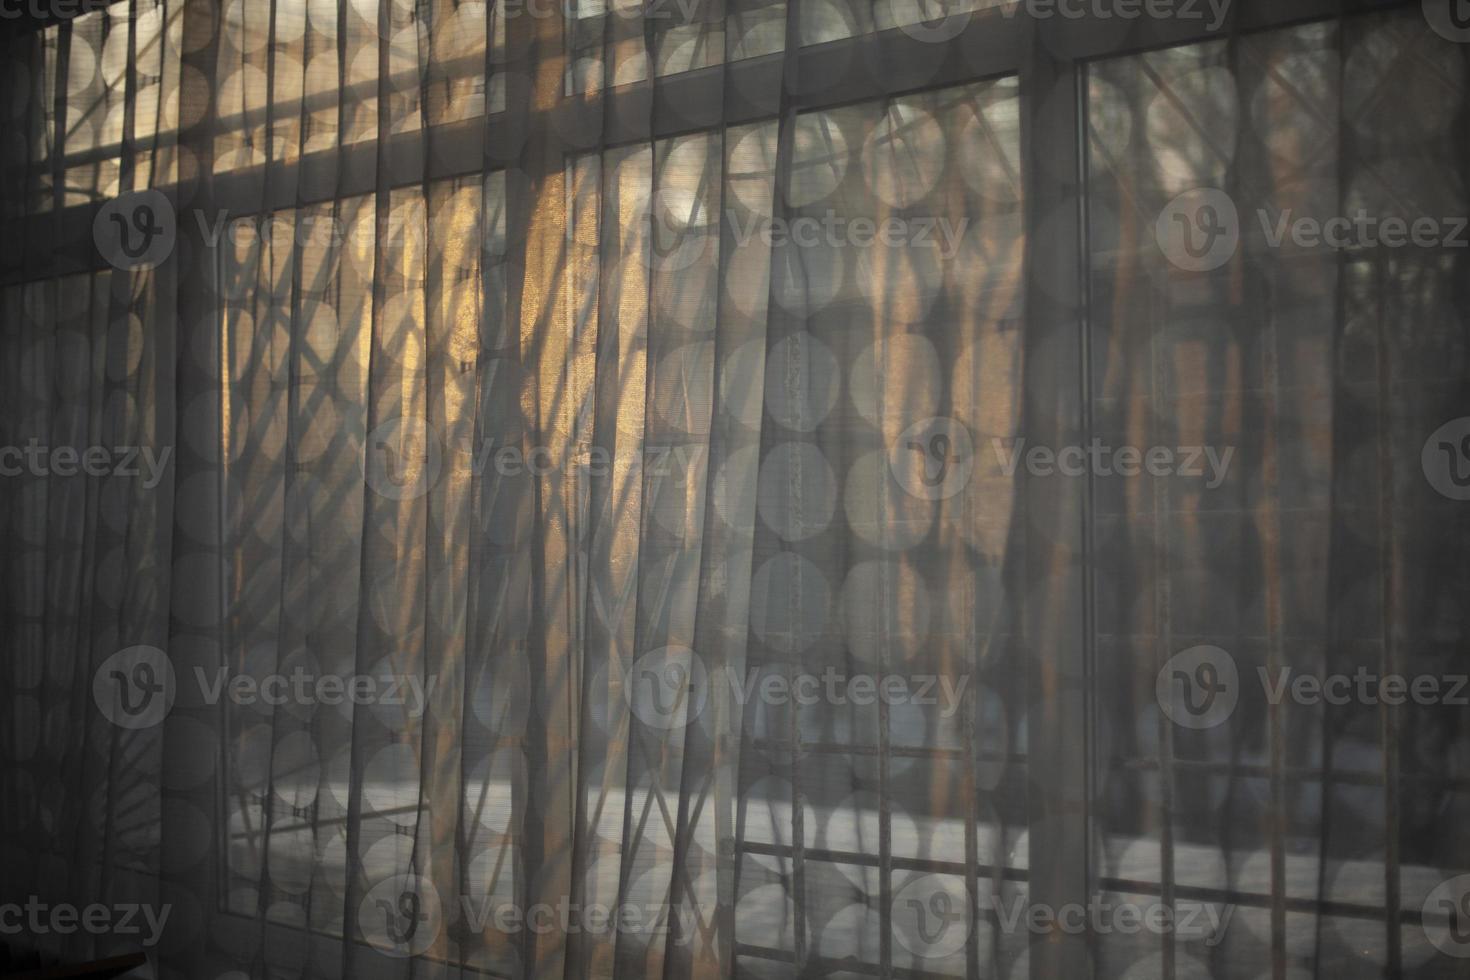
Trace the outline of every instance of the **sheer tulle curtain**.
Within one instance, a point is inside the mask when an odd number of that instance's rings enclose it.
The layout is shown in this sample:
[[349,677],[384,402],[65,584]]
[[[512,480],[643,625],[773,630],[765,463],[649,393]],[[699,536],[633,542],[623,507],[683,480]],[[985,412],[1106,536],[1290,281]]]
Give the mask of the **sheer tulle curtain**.
[[[1122,48],[986,4],[872,3],[525,4],[443,0],[126,0],[12,44],[3,161],[3,447],[97,447],[116,454],[92,476],[28,466],[2,479],[5,667],[3,898],[167,909],[151,970],[179,977],[615,977],[1456,975],[1417,917],[1431,889],[1465,869],[1465,709],[1272,705],[1253,687],[1257,669],[1463,674],[1466,511],[1424,479],[1424,440],[1466,405],[1465,255],[1452,249],[1326,251],[1262,245],[1256,214],[1463,214],[1466,54],[1410,8],[1342,16],[1255,4],[1208,41],[1153,35]],[[1093,900],[1231,910],[1220,933],[1033,935],[1011,912]],[[1233,450],[1226,472],[1070,479],[1014,462],[1028,446],[1089,445]],[[1156,681],[1177,653],[1224,650],[1243,682],[1235,715],[1206,730],[1175,725]],[[1171,262],[1157,220],[1183,191],[1222,191],[1242,218],[1240,249],[1212,269]],[[172,214],[171,247],[155,264],[116,248],[112,213],[130,234]],[[49,934],[40,946],[101,956],[132,938]],[[138,225],[106,205],[153,187],[168,199]]]
[[[899,855],[915,862],[1003,846],[972,771],[974,710],[762,707],[746,703],[751,677],[910,665],[951,679],[1007,644],[998,595],[1010,490],[955,501],[890,465],[886,448],[908,427],[954,411],[977,433],[1013,431],[1021,237],[1017,89],[1008,79],[806,113],[793,102],[796,8],[702,5],[673,25],[627,10],[489,9],[479,4],[154,3],[137,0],[27,41],[29,145],[18,161],[17,213],[44,214],[150,187],[166,188],[177,215],[177,247],[157,268],[71,273],[23,256],[38,280],[6,291],[11,442],[171,447],[161,480],[22,478],[13,489],[15,548],[6,564],[18,645],[8,876],[60,901],[98,894],[170,907],[161,968],[182,975],[727,976],[743,941],[752,975],[787,975],[801,958],[881,955],[873,931]],[[933,246],[800,244],[770,233],[779,222],[903,218],[922,217]],[[367,678],[395,698],[268,697],[274,678]],[[872,31],[869,17],[829,11],[806,24],[814,42]],[[641,924],[601,929],[576,917],[587,908],[630,908]],[[502,906],[557,911],[534,928],[488,919]],[[52,246],[72,233],[59,218],[27,225]],[[858,72],[881,74],[877,50],[858,46]],[[802,866],[803,846],[853,859]],[[726,72],[727,58],[765,57],[758,72]],[[978,781],[993,790],[1005,768],[1003,750]],[[709,66],[698,90],[671,80]]]
[[[1299,233],[1304,223],[1458,214],[1469,205],[1462,176],[1468,75],[1462,49],[1444,43],[1416,9],[1308,25],[1100,63],[1090,77],[1093,358],[1100,431],[1174,445],[1236,446],[1237,461],[1216,493],[1170,483],[1118,484],[1099,495],[1099,555],[1109,577],[1098,593],[1099,655],[1112,664],[1152,644],[1162,653],[1115,672],[1099,667],[1103,743],[1116,762],[1146,775],[1108,779],[1112,800],[1103,819],[1104,859],[1119,895],[1153,880],[1181,896],[1235,905],[1229,938],[1216,950],[1178,946],[1171,968],[1180,976],[1215,974],[1260,954],[1320,975],[1452,976],[1456,969],[1433,940],[1434,890],[1464,871],[1466,725],[1463,707],[1392,705],[1374,697],[1268,698],[1268,676],[1449,678],[1464,672],[1465,512],[1434,485],[1436,432],[1466,408],[1465,264],[1463,246],[1375,247],[1381,228],[1359,225],[1357,246],[1325,249]],[[1200,277],[1156,265],[1154,221],[1176,196],[1199,187],[1224,189],[1241,217],[1239,256]],[[1227,651],[1241,679],[1231,724],[1192,731],[1172,725],[1155,709],[1155,671],[1175,652],[1204,645]]]

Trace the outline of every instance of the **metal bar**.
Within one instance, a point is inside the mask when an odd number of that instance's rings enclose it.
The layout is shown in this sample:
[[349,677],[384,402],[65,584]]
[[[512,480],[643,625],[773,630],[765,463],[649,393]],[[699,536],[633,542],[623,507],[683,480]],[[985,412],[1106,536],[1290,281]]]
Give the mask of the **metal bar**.
[[[1090,887],[1091,798],[1087,719],[1075,704],[1088,698],[1092,641],[1088,603],[1090,513],[1088,493],[1075,483],[1028,476],[1020,481],[1026,499],[1024,548],[1026,581],[1046,585],[1032,590],[1022,612],[1023,631],[1033,652],[1027,663],[1029,765],[1046,778],[1029,780],[1027,811],[1031,833],[1030,900],[1034,906],[1086,905]],[[1086,443],[1086,311],[1084,306],[1082,225],[1081,65],[1056,56],[1058,23],[1035,23],[1026,40],[1028,61],[1021,71],[1023,164],[1026,193],[1026,265],[1028,272],[1022,389],[1023,432],[1032,442],[1057,446]],[[1064,977],[1083,980],[1093,974],[1089,937],[1056,932],[1031,945],[1030,974],[1036,980]]]

